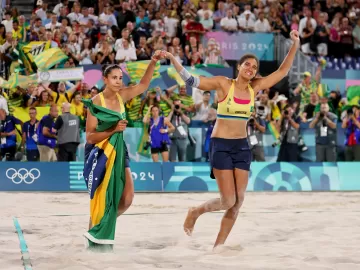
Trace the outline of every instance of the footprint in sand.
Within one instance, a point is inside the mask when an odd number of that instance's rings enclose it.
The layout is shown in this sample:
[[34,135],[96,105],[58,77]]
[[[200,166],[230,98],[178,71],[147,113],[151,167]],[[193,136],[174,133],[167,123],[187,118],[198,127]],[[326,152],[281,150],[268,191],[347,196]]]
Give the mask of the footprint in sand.
[[39,229],[34,228],[32,229],[24,229],[22,230],[23,234],[30,234],[28,235],[32,234],[35,234],[39,232],[41,230]]
[[165,268],[169,269],[173,268],[175,269],[182,268],[182,265],[177,263],[173,263],[166,262],[162,263],[157,263],[153,265],[157,268]]
[[134,247],[141,248],[145,249],[158,250],[164,249],[169,246],[173,246],[172,244],[166,243],[155,243],[148,241],[137,241],[134,243]]

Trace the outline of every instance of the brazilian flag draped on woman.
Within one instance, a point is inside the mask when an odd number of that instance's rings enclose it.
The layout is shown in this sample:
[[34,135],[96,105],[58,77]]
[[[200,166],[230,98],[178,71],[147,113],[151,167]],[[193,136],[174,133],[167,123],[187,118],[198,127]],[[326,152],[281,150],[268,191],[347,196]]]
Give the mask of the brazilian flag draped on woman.
[[[114,242],[118,205],[122,196],[125,184],[125,153],[123,135],[122,131],[114,134],[112,136],[94,145],[94,146],[88,158],[85,162],[83,174],[85,179],[90,197],[90,215],[92,224],[92,228],[83,235],[88,239],[90,249],[95,248],[99,248],[102,250],[112,249]],[[125,113],[121,113],[96,105],[90,100],[83,100],[85,105],[98,120],[97,131],[102,132],[116,125],[121,120],[126,119]]]

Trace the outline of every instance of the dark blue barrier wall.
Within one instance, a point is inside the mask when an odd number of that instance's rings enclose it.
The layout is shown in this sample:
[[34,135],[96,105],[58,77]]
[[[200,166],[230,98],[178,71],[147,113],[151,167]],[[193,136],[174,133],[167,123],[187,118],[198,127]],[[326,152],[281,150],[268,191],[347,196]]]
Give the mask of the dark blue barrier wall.
[[0,162],[0,191],[69,191],[69,163],[60,163],[28,162]]
[[[131,164],[132,177],[134,181],[135,191],[162,191],[162,163],[147,163],[141,162],[137,163],[135,162]],[[69,165],[70,181],[68,191],[85,191],[87,190],[84,179],[82,175],[83,166],[84,162],[71,162]]]
[[[249,174],[248,191],[360,191],[360,183],[358,174],[359,162],[347,163],[343,162],[333,163],[295,163],[253,162]],[[25,162],[0,162],[0,191],[53,191],[64,192],[79,191],[86,192],[86,186],[82,174],[83,162],[61,163]],[[131,168],[136,191],[161,192],[186,192],[190,191],[211,192],[218,191],[216,181],[210,178],[210,168],[208,163],[192,163],[188,162],[180,163],[171,163],[133,162]]]

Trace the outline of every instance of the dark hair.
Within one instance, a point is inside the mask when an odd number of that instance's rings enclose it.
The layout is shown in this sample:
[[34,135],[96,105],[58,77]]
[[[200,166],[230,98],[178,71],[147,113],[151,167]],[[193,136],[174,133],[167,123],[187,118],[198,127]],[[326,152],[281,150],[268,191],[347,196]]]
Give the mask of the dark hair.
[[30,107],[29,110],[30,112],[30,110],[37,111],[36,108],[37,107]]
[[112,65],[103,65],[102,69],[102,73],[104,77],[107,77],[112,71],[113,70],[117,69],[121,70],[121,67],[119,65],[115,64],[110,64]]
[[238,63],[238,65],[242,65],[247,59],[255,59],[257,63],[257,71],[259,71],[259,61],[257,57],[253,54],[247,54],[243,55],[240,59]]
[[159,112],[160,111],[160,107],[156,104],[154,104],[151,109],[151,112],[153,108],[158,108]]
[[211,92],[209,91],[205,91],[204,90],[203,95],[210,94],[211,96]]

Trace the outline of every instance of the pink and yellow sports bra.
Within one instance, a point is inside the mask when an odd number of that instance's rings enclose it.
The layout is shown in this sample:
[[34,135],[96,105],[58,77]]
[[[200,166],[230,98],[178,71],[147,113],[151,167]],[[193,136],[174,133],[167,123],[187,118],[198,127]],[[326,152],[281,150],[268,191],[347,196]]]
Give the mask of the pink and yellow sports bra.
[[226,97],[221,101],[219,101],[217,111],[217,118],[226,119],[231,119],[248,120],[254,110],[254,91],[249,83],[248,88],[250,92],[250,100],[245,100],[239,99],[234,96],[235,80],[233,80],[231,87]]

